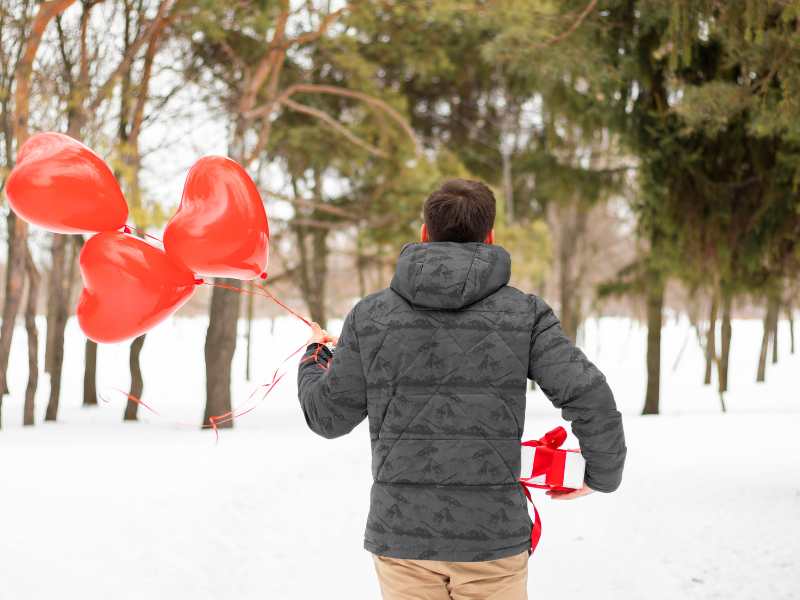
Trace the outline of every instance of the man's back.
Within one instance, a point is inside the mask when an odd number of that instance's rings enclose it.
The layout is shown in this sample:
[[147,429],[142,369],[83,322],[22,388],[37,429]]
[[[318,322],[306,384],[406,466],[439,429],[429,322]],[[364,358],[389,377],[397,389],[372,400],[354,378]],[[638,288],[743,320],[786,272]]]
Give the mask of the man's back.
[[603,376],[563,334],[557,320],[544,301],[508,286],[511,259],[501,247],[485,243],[432,242],[406,245],[390,287],[360,301],[346,319],[335,357],[324,347],[310,346],[299,372],[300,399],[309,427],[327,438],[345,434],[368,415],[372,449],[373,486],[364,546],[377,555],[404,559],[452,561],[487,561],[515,555],[529,548],[531,528],[524,495],[518,482],[527,379],[532,377],[572,424],[587,461],[587,483],[599,491],[611,491],[618,486],[625,454],[620,417]]

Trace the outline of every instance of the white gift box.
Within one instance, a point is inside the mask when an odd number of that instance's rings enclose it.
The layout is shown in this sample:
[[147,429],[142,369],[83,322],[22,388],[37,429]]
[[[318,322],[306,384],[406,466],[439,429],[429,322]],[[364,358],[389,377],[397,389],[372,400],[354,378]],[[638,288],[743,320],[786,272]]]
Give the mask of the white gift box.
[[522,445],[521,450],[521,480],[524,484],[536,487],[551,489],[555,488],[580,489],[583,485],[585,473],[585,461],[579,450],[564,450],[544,445],[532,446]]

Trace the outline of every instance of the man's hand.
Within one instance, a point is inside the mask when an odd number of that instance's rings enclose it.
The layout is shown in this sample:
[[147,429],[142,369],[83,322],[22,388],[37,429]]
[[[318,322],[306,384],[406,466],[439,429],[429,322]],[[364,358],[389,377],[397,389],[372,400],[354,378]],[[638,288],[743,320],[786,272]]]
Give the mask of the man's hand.
[[329,334],[315,321],[310,324],[312,331],[311,337],[308,343],[316,343],[325,344],[330,343],[335,346],[338,342],[338,338]]
[[545,493],[555,500],[569,500],[585,496],[595,491],[593,490],[584,483],[580,489],[569,491],[550,490]]

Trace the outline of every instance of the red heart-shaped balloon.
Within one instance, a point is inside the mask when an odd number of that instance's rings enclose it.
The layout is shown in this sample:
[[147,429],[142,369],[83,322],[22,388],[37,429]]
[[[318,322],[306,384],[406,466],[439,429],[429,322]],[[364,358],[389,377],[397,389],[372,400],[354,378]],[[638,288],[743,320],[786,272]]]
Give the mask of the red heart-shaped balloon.
[[6,193],[11,207],[18,216],[27,222],[56,233],[88,233],[117,230],[125,224],[128,216],[128,208],[118,183],[106,163],[89,148],[70,137],[59,133],[47,132],[33,135],[20,147],[16,165],[10,174],[6,186]]
[[147,331],[173,313],[192,296],[197,282],[193,273],[158,249],[135,237],[117,232],[104,232],[91,237],[85,244],[80,254],[79,263],[84,286],[76,310],[79,324],[85,335],[96,342],[111,343],[133,338]]
[[240,165],[225,156],[206,156],[197,161],[188,172],[179,208],[166,227],[164,234],[164,246],[167,253],[196,273],[205,276],[252,279],[266,271],[268,257],[269,228],[263,203],[254,182]]

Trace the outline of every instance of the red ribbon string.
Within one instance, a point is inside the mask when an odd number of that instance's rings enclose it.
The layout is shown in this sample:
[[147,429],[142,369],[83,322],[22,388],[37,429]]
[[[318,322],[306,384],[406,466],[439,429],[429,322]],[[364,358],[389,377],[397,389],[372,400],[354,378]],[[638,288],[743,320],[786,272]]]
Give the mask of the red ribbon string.
[[528,501],[530,502],[534,512],[534,517],[532,525],[530,548],[530,554],[533,554],[540,540],[542,531],[542,521],[534,503],[533,502],[531,494],[527,487],[523,483],[522,489]]
[[[218,426],[233,420],[253,411],[274,389],[281,379],[286,375],[286,371],[281,372],[282,367],[292,358],[306,348],[307,344],[303,344],[287,356],[286,356],[273,373],[272,379],[268,383],[258,386],[249,396],[247,402],[251,402],[250,406],[232,410],[219,415],[214,415],[209,417],[209,426],[214,430],[217,442],[219,438]],[[260,389],[265,390],[259,399],[252,401],[253,398]]]
[[145,237],[155,241],[162,245],[163,245],[163,241],[159,238],[149,234],[144,230],[135,226],[131,226],[126,224],[127,225],[123,225],[122,230],[123,233],[130,234],[134,233],[137,235]]
[[[126,396],[128,400],[135,403],[159,418],[164,419],[163,415],[153,407],[143,401],[139,398],[119,388],[113,388],[114,391]],[[192,429],[196,429],[197,424],[184,421],[169,420],[168,423],[181,427]],[[102,394],[98,394],[99,398],[104,402],[108,403],[109,401]],[[208,426],[203,425],[200,429],[204,429]]]
[[251,290],[244,288],[229,285],[215,282],[203,282],[207,285],[237,292],[242,294],[262,296],[268,298],[308,326],[312,326],[312,322],[292,309],[276,297],[267,289],[265,285],[258,286]]
[[[210,416],[207,424],[202,424],[201,429],[213,429],[216,441],[219,442],[219,425],[232,421],[254,410],[268,396],[288,372],[281,370],[286,364],[290,360],[308,346],[309,342],[307,341],[283,359],[274,372],[270,381],[255,388],[248,398],[244,407],[232,410],[222,414]],[[308,326],[312,326],[312,322],[292,309],[276,297],[264,285],[251,290],[225,284],[207,282],[200,278],[196,278],[194,282],[198,285],[207,285],[232,291],[242,294],[260,296],[268,298]],[[114,390],[127,396],[128,400],[137,404],[158,417],[163,418],[160,412],[135,396],[118,389]],[[307,360],[315,360],[322,370],[327,370],[328,365],[317,360],[322,347],[321,344]],[[176,425],[195,428],[194,424],[178,421],[170,421]],[[263,390],[262,396],[253,402],[253,398],[259,390]],[[122,228],[124,233],[131,233],[131,228],[126,225]],[[161,242],[156,237],[145,235]],[[107,402],[102,396],[102,400]]]
[[[267,397],[286,374],[280,371],[288,361],[304,349],[308,345],[307,341],[301,346],[283,359],[274,372],[270,381],[257,387],[250,395],[247,401],[250,405],[243,408],[231,410],[223,414],[210,416],[208,424],[200,426],[204,429],[210,428],[214,430],[216,440],[219,441],[219,435],[218,426],[240,417],[252,411]],[[305,324],[311,327],[313,322],[292,309],[274,295],[263,285],[249,290],[245,288],[214,282],[207,282],[203,279],[195,277],[195,284],[221,288],[243,294],[266,297]],[[147,233],[142,229],[125,224],[122,228],[122,232],[128,234],[135,233],[155,241],[163,245],[162,240]],[[158,417],[163,417],[158,411],[133,395],[117,389],[129,399]],[[323,370],[327,370],[328,365],[318,361],[321,346],[308,358],[315,361]],[[171,421],[175,425],[194,427],[194,425],[177,421]],[[259,390],[265,390],[260,398],[252,402],[253,398]],[[259,275],[263,281],[267,279],[266,272]]]

